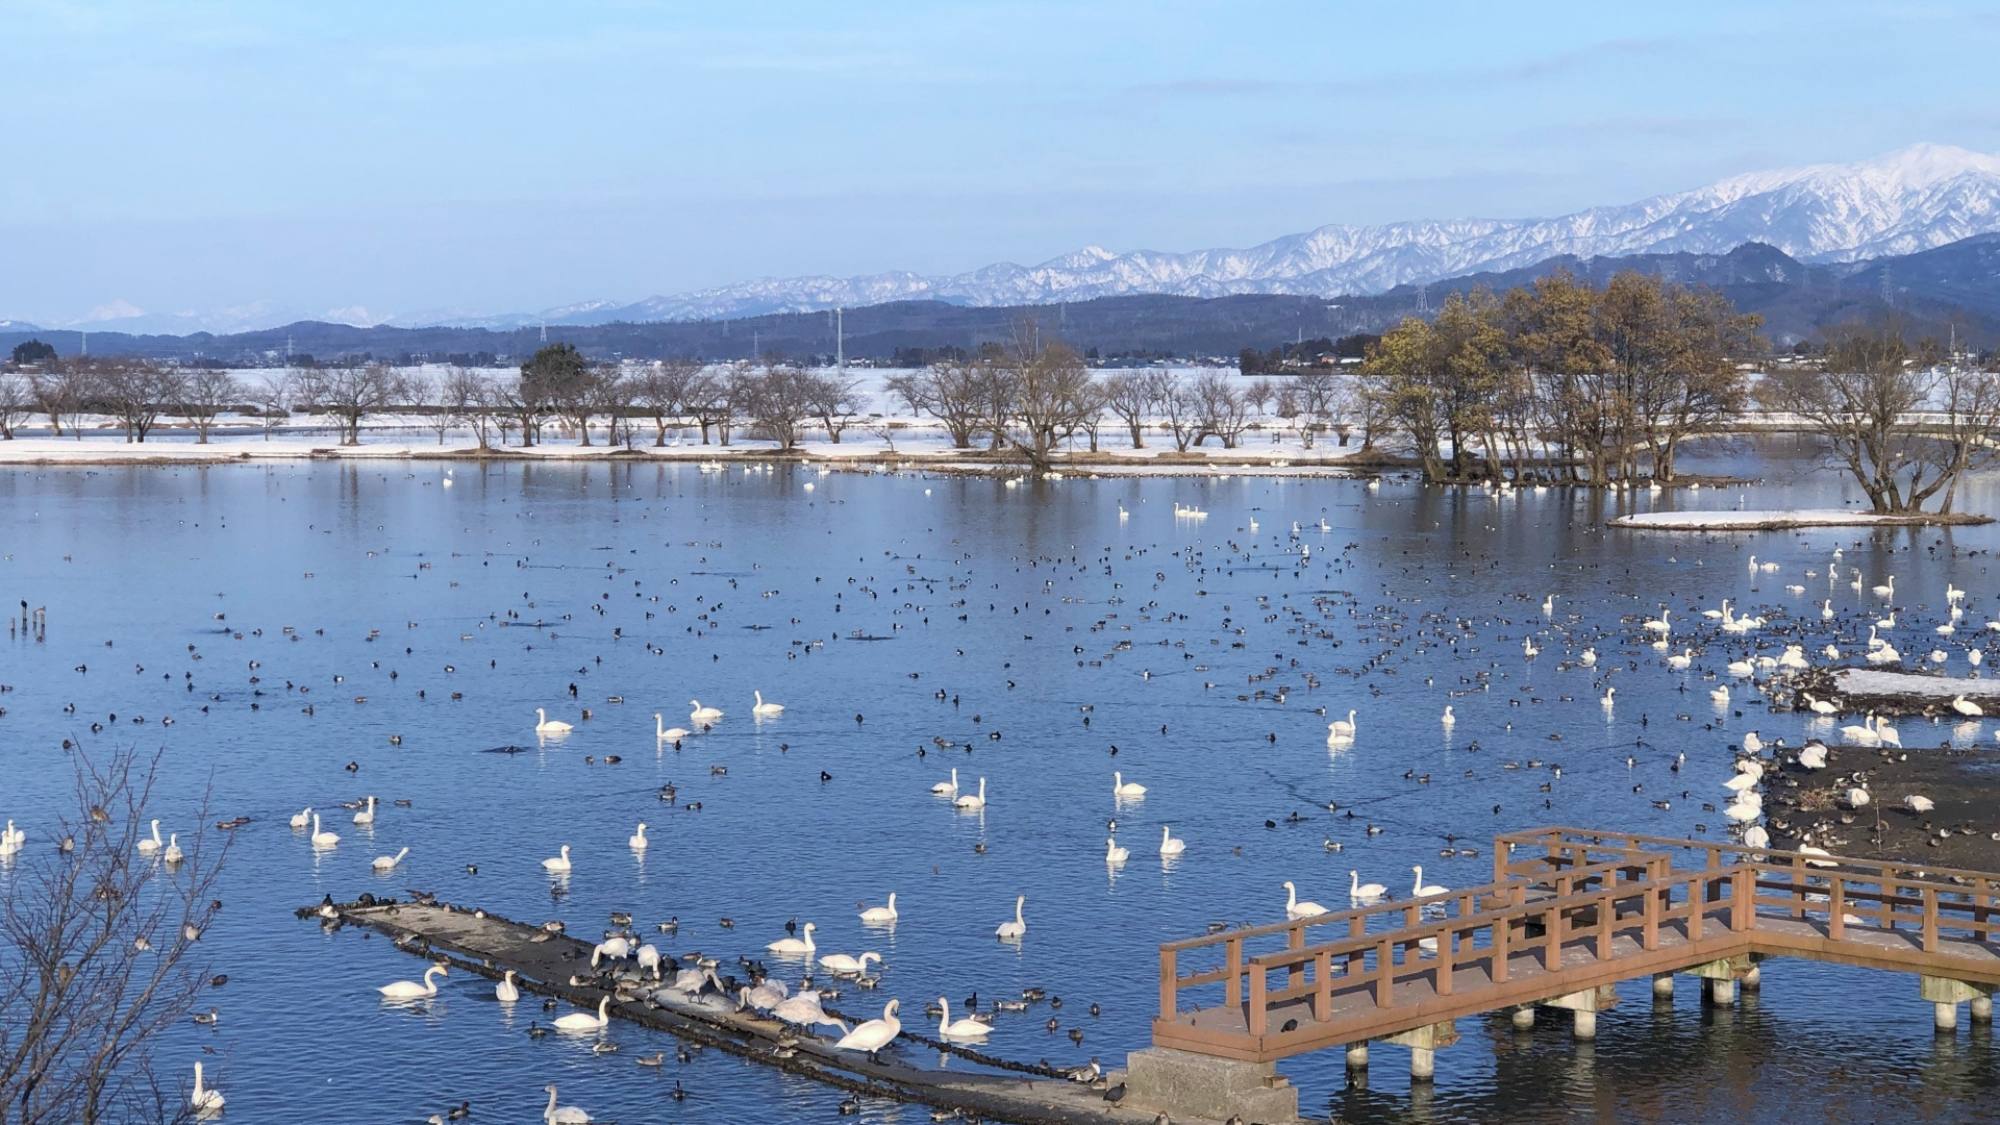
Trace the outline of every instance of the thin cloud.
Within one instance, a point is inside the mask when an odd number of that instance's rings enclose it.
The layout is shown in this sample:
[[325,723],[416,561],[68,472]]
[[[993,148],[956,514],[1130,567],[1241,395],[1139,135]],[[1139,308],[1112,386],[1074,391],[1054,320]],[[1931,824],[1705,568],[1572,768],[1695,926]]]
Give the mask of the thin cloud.
[[1498,64],[1436,71],[1421,71],[1343,78],[1299,80],[1197,76],[1136,84],[1123,88],[1124,95],[1152,98],[1235,98],[1269,96],[1341,95],[1535,82],[1585,69],[1610,59],[1661,53],[1673,47],[1673,41],[1662,38],[1620,38],[1567,50]]

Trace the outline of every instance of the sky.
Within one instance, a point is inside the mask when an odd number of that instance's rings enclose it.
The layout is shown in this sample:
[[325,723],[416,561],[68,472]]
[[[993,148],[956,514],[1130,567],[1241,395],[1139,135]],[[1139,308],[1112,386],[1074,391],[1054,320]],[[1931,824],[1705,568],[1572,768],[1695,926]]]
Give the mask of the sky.
[[1244,246],[1329,223],[1549,215],[1694,187],[1739,171],[1867,157],[1923,140],[2000,151],[1992,62],[2000,50],[2000,13],[1991,3],[1551,3],[1129,2],[715,3],[569,2],[111,3],[4,0],[7,60],[0,77],[0,317],[54,326],[120,314],[249,310],[279,320],[527,312],[588,299],[630,300],[767,276],[962,271],[997,261],[1038,262],[1091,243],[1117,250]]

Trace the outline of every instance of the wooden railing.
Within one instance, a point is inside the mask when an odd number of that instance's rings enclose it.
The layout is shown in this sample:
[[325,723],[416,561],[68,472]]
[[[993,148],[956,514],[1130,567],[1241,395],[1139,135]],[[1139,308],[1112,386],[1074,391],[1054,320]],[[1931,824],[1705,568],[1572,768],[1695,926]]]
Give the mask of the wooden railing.
[[[1243,1032],[1203,1032],[1222,1039],[1247,1034],[1261,1052],[1281,1054],[1285,1039],[1328,1039],[1327,1024],[1379,1025],[1386,1010],[1398,1008],[1398,986],[1422,981],[1411,1001],[1435,1013],[1441,1000],[1462,1001],[1466,1011],[1481,1011],[1482,998],[1541,988],[1542,996],[1565,992],[1564,981],[1600,982],[1637,974],[1758,949],[1823,956],[1831,942],[1838,959],[1925,971],[1961,969],[1972,978],[2000,982],[1999,873],[1954,870],[1574,828],[1550,828],[1496,837],[1493,883],[1434,896],[1213,934],[1161,946],[1160,1020],[1176,1020],[1184,992],[1220,984],[1225,1010],[1241,1011]],[[1219,951],[1220,966],[1181,976],[1183,956]],[[1458,973],[1469,968],[1471,983],[1462,994]],[[1695,862],[1679,868],[1672,861],[1685,853]],[[1282,1009],[1285,1027],[1271,1030]]]

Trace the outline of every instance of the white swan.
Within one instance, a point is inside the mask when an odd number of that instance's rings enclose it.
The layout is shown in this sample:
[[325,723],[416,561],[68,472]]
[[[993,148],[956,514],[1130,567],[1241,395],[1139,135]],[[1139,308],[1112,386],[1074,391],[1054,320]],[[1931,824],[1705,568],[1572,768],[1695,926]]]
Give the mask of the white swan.
[[786,709],[782,704],[765,702],[760,691],[752,691],[755,698],[755,704],[753,708],[753,715],[760,717],[774,717],[782,713]]
[[1357,900],[1367,900],[1383,898],[1387,893],[1387,888],[1380,883],[1373,883],[1363,884],[1359,882],[1358,871],[1351,870],[1350,898]]
[[858,958],[844,953],[838,953],[820,957],[818,961],[820,966],[837,975],[856,976],[865,975],[870,961],[880,964],[882,959],[879,954],[872,952],[864,952]]
[[549,1096],[549,1104],[542,1114],[545,1125],[588,1125],[592,1120],[587,1111],[575,1106],[557,1106],[557,1087],[552,1084],[544,1087]]
[[672,728],[665,728],[661,714],[655,712],[656,728],[656,739],[662,741],[679,741],[689,736],[690,732],[683,728],[677,726]]
[[538,721],[534,729],[539,734],[560,734],[567,733],[573,730],[573,725],[559,720],[551,720],[546,717],[545,708],[536,708]]
[[1904,797],[1904,806],[1911,812],[1921,814],[1930,812],[1935,808],[1933,800],[1923,796],[1914,794]]
[[958,793],[958,782],[956,768],[952,766],[950,780],[935,783],[929,791],[935,795],[954,796]]
[[645,850],[650,845],[645,833],[647,826],[645,822],[638,822],[634,834],[628,838],[628,847],[634,850]]
[[1837,706],[1827,701],[1818,699],[1809,694],[1803,694],[1802,696],[1808,705],[1809,710],[1818,715],[1826,716],[1835,714],[1838,710]]
[[225,1098],[219,1090],[205,1087],[202,1063],[197,1060],[194,1064],[194,1083],[189,1100],[190,1108],[200,1115],[210,1115],[222,1112],[225,1107]]
[[566,844],[560,845],[559,856],[546,858],[541,861],[543,868],[552,873],[568,873],[572,871],[572,864],[570,856],[570,845]]
[[310,839],[312,846],[316,848],[330,848],[336,846],[339,842],[340,838],[338,834],[328,830],[323,830],[320,814],[314,812],[312,820],[312,833]]
[[394,870],[410,852],[409,846],[404,846],[394,855],[381,855],[374,858],[371,865],[373,870],[379,872],[386,872]]
[[294,829],[303,829],[310,826],[313,809],[309,806],[291,816],[289,820],[289,826]]
[[1826,768],[1827,762],[1827,749],[1823,743],[1813,742],[1801,749],[1797,759],[1800,766],[1809,770],[1818,770]]
[[1454,727],[1457,720],[1452,705],[1447,704],[1443,712],[1441,718],[1442,725],[1446,728]]
[[898,917],[895,892],[891,892],[888,896],[886,906],[870,907],[862,910],[859,915],[859,919],[864,923],[880,924],[894,922]]
[[1969,702],[1962,695],[1954,698],[1950,705],[1954,712],[1962,716],[1973,718],[1984,716],[1983,708],[1976,704]]
[[767,944],[768,952],[796,955],[811,955],[816,948],[812,935],[816,927],[815,923],[807,922],[802,928],[802,937],[787,937]]
[[1425,884],[1423,880],[1423,869],[1421,865],[1412,867],[1415,877],[1411,893],[1412,897],[1420,898],[1449,893],[1450,888],[1442,885],[1434,884]]
[[1003,940],[1018,940],[1023,936],[1027,927],[1024,920],[1023,911],[1026,896],[1018,896],[1015,915],[1013,920],[1000,924],[995,931],[996,937]]
[[177,843],[177,833],[170,833],[168,843],[162,854],[163,860],[168,864],[179,864],[184,858],[184,853]]
[[573,1032],[598,1031],[608,1026],[608,1007],[611,997],[606,996],[601,999],[596,1015],[586,1012],[574,1012],[566,1014],[553,1021],[553,1026],[559,1030]]
[[137,851],[143,855],[150,855],[159,851],[163,845],[159,830],[160,819],[152,819],[151,824],[151,834],[150,838],[140,840],[137,845]]
[[1146,787],[1135,782],[1127,783],[1122,781],[1122,773],[1114,772],[1114,796],[1121,797],[1140,797],[1145,795],[1147,791]]
[[1129,857],[1129,849],[1121,847],[1116,843],[1115,837],[1107,839],[1107,847],[1105,858],[1107,864],[1113,866],[1123,864]]
[[1871,592],[1878,597],[1890,598],[1894,596],[1895,577],[1891,574],[1884,584],[1872,586]]
[[980,777],[977,795],[961,795],[955,799],[954,804],[957,808],[970,810],[983,809],[986,803],[986,778]]
[[390,999],[407,999],[433,997],[437,994],[438,990],[434,977],[449,975],[446,965],[437,964],[428,968],[423,975],[422,984],[405,980],[378,987],[378,990],[383,997]]
[[968,1018],[953,1022],[950,1017],[949,1003],[946,997],[940,996],[938,1000],[942,1010],[940,1018],[939,1031],[940,1038],[948,1040],[974,1040],[983,1039],[991,1033],[992,1029],[990,1025],[976,1019]]
[[1693,658],[1692,648],[1685,649],[1683,653],[1670,656],[1667,661],[1668,666],[1674,670],[1685,670],[1691,665]]
[[502,981],[495,986],[495,995],[497,1000],[510,1003],[518,1000],[520,996],[520,990],[514,982],[516,971],[512,969],[507,969]]
[[1671,627],[1669,621],[1670,611],[1663,606],[1660,618],[1644,621],[1644,629],[1649,632],[1657,634],[1663,637],[1669,634]]
[[1182,854],[1186,848],[1185,841],[1172,836],[1170,826],[1163,825],[1163,832],[1160,850],[1161,856],[1172,856]]
[[788,997],[770,1009],[771,1015],[779,1020],[802,1027],[824,1024],[836,1027],[844,1034],[849,1030],[848,1025],[842,1021],[827,1014],[824,1010],[820,996],[815,990],[805,989],[800,992]]
[[1337,720],[1329,724],[1329,741],[1351,739],[1355,737],[1357,729],[1356,724],[1356,711],[1350,709],[1346,720]]
[[1287,892],[1286,914],[1289,921],[1321,915],[1328,912],[1326,908],[1314,901],[1302,901],[1297,898],[1294,882],[1287,880],[1283,884]]
[[723,717],[723,712],[718,708],[702,706],[698,700],[690,699],[690,705],[692,709],[690,713],[690,720],[698,726],[712,725]]
[[864,1022],[846,1034],[834,1044],[837,1049],[856,1050],[872,1054],[892,1042],[900,1032],[902,1026],[896,1016],[900,1001],[892,1000],[885,1007],[882,1017]]
[[366,805],[364,809],[356,812],[352,818],[354,824],[363,826],[372,825],[375,819],[376,798],[371,794],[366,800]]

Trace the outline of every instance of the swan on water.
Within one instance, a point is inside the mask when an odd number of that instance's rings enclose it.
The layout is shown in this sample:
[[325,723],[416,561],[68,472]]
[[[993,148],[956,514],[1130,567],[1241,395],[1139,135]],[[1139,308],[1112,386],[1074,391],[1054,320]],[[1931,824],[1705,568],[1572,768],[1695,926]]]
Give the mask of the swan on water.
[[160,819],[152,819],[151,824],[151,838],[141,839],[137,845],[137,851],[143,855],[150,855],[159,851],[163,845],[159,830]]
[[312,822],[312,833],[310,839],[311,844],[316,848],[330,848],[336,846],[339,842],[340,838],[338,834],[328,830],[323,830],[320,814],[314,812]]
[[860,911],[859,918],[863,923],[888,923],[896,921],[898,917],[895,892],[889,892],[886,905],[866,908]]
[[753,691],[755,702],[752,715],[760,717],[774,717],[782,713],[785,709],[782,704],[764,701],[760,691]]
[[386,872],[395,869],[410,852],[409,846],[404,846],[394,855],[381,855],[374,858],[371,865],[373,870],[379,872]]
[[434,977],[448,975],[447,966],[439,964],[431,966],[424,972],[421,983],[404,980],[378,987],[379,994],[390,999],[407,999],[433,997],[439,992]]
[[1961,695],[1954,698],[1950,705],[1953,711],[1962,716],[1969,717],[1980,717],[1984,714],[1983,709],[1978,705],[1970,702]]
[[544,1087],[549,1096],[548,1106],[542,1114],[545,1125],[590,1125],[591,1118],[587,1111],[575,1106],[557,1106],[557,1087],[552,1084]]
[[1826,716],[1836,714],[1838,709],[1835,705],[1827,701],[1818,699],[1809,694],[1802,695],[1808,705],[1809,710],[1818,715]]
[[1129,849],[1120,847],[1114,837],[1107,839],[1107,850],[1105,856],[1106,864],[1114,866],[1122,864],[1129,858]]
[[1163,834],[1159,851],[1162,856],[1171,856],[1178,855],[1184,852],[1186,846],[1185,841],[1172,836],[1170,826],[1163,825]]
[[1742,745],[1746,753],[1755,754],[1760,753],[1764,749],[1764,745],[1757,731],[1753,730],[1745,734]]
[[351,821],[357,825],[367,826],[373,824],[375,820],[376,797],[371,795],[366,798],[366,805],[364,809],[356,812]]
[[879,965],[882,959],[879,954],[872,952],[864,952],[858,958],[844,953],[838,953],[820,957],[818,961],[819,965],[836,975],[849,976],[864,975],[871,960]]
[[939,1037],[948,1040],[972,1040],[983,1039],[991,1033],[992,1029],[989,1024],[973,1018],[965,1018],[955,1022],[950,1019],[950,1011],[948,999],[940,995],[938,1001],[942,1010],[939,1026]]
[[952,766],[950,780],[935,783],[929,791],[935,795],[954,796],[958,793],[958,782],[956,768]]
[[559,720],[551,720],[546,717],[545,709],[537,707],[536,712],[538,720],[534,730],[539,734],[560,734],[567,733],[573,730],[572,724]]
[[896,1016],[900,1001],[892,1000],[885,1006],[882,1017],[863,1022],[835,1043],[837,1049],[861,1051],[872,1054],[893,1041],[901,1031],[901,1025]]
[[1729,688],[1725,685],[1723,685],[1711,690],[1710,694],[1712,701],[1718,704],[1725,705],[1729,702],[1730,696]]
[[1669,621],[1670,611],[1663,606],[1660,618],[1645,621],[1643,626],[1646,631],[1664,636],[1670,633],[1671,629]]
[[612,997],[606,996],[601,998],[596,1014],[581,1011],[566,1014],[553,1021],[553,1026],[559,1030],[573,1032],[598,1031],[604,1029],[608,1024],[608,1006]]
[[1287,880],[1283,884],[1287,892],[1286,914],[1289,921],[1321,915],[1328,912],[1325,907],[1314,901],[1302,901],[1297,898],[1294,882]]
[[1147,791],[1146,787],[1135,782],[1127,783],[1122,781],[1122,774],[1114,771],[1114,795],[1120,797],[1137,797],[1144,796]]
[[510,1003],[518,1000],[520,996],[519,988],[514,982],[516,971],[508,968],[505,972],[504,979],[495,986],[495,995],[497,1000]]
[[723,712],[718,708],[702,706],[698,700],[690,699],[690,705],[692,709],[690,713],[690,720],[698,726],[712,725],[723,717]]
[[1420,898],[1449,893],[1450,888],[1436,884],[1425,884],[1423,880],[1423,869],[1421,865],[1412,867],[1415,877],[1411,893],[1412,897]]
[[1351,869],[1350,899],[1363,901],[1383,898],[1387,893],[1387,889],[1384,885],[1377,883],[1362,884],[1359,880],[1358,871]]
[[628,847],[634,850],[644,850],[650,845],[646,835],[647,824],[643,821],[637,823],[634,834],[628,838]]
[[1607,710],[1611,709],[1614,705],[1616,688],[1608,685],[1600,701],[1602,707]]
[[812,935],[816,927],[816,923],[806,922],[802,928],[802,937],[788,937],[771,942],[767,946],[767,951],[780,954],[811,955],[816,948]]
[[289,826],[294,829],[303,829],[310,826],[313,809],[309,806],[292,815],[289,820]]
[[1763,849],[1769,847],[1769,834],[1762,825],[1752,825],[1745,829],[1742,838],[1744,845],[1753,848]]
[[1010,921],[1004,922],[997,927],[995,933],[997,937],[1003,940],[1017,940],[1023,936],[1027,927],[1024,920],[1023,911],[1025,896],[1017,896],[1016,910],[1014,918]]
[[1894,586],[1895,578],[1891,574],[1884,584],[1872,586],[1871,592],[1878,597],[1891,598],[1895,592]]
[[1337,720],[1329,724],[1329,741],[1354,738],[1356,733],[1356,711],[1349,709],[1347,720]]
[[1441,716],[1441,722],[1444,727],[1449,728],[1454,727],[1457,720],[1453,710],[1453,706],[1448,704],[1445,708]]
[[177,833],[170,833],[168,843],[162,853],[163,860],[168,864],[179,864],[184,858],[184,853],[177,843]]
[[1693,662],[1693,650],[1685,649],[1683,653],[1670,656],[1667,661],[1668,666],[1675,671],[1686,670]]
[[559,856],[546,858],[541,861],[543,868],[552,873],[569,873],[572,869],[572,864],[570,856],[570,845],[566,844],[560,845]]
[[970,794],[958,796],[954,802],[955,807],[968,810],[983,809],[986,803],[986,778],[980,777],[977,794]]
[[218,1114],[224,1110],[226,1102],[223,1094],[218,1090],[204,1086],[203,1064],[197,1060],[194,1064],[194,1084],[190,1094],[189,1105],[197,1114],[204,1115]]
[[662,715],[656,712],[654,716],[656,723],[656,739],[662,741],[673,741],[677,742],[689,736],[691,732],[681,727],[668,728],[664,726]]

